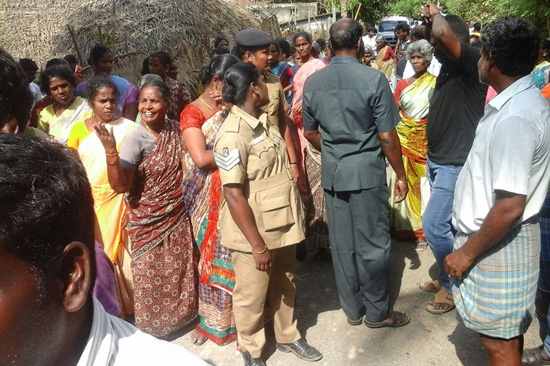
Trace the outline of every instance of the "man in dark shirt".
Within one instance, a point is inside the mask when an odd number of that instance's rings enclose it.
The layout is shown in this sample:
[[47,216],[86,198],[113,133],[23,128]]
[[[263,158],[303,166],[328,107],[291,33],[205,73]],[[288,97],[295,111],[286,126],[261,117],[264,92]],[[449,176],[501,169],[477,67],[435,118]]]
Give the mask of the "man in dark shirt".
[[446,256],[452,252],[454,240],[454,230],[451,223],[451,217],[455,183],[472,145],[478,121],[482,117],[487,86],[480,83],[477,67],[479,56],[479,49],[470,46],[468,27],[460,17],[453,15],[443,16],[439,8],[431,3],[422,9],[422,15],[430,20],[426,30],[431,30],[431,39],[436,56],[442,65],[431,101],[427,124],[428,151],[427,168],[427,175],[431,188],[431,196],[423,216],[423,226],[424,234],[433,252],[439,267],[440,281],[421,282],[420,286],[423,290],[438,292],[426,307],[426,310],[437,315],[452,310],[454,306],[449,279],[449,275],[445,272],[443,262]]
[[372,328],[403,326],[411,320],[403,312],[392,311],[388,300],[387,285],[389,265],[390,240],[389,231],[389,191],[385,181],[385,154],[399,177],[395,188],[396,202],[403,201],[408,191],[401,155],[401,148],[395,129],[399,117],[388,82],[383,74],[359,63],[358,58],[361,42],[362,26],[356,21],[349,19],[341,19],[330,28],[330,44],[335,56],[327,67],[311,75],[305,83],[303,103],[304,135],[322,153],[322,175],[321,184],[325,192],[332,256],[340,302],[350,325],[360,325],[365,314],[365,325]]

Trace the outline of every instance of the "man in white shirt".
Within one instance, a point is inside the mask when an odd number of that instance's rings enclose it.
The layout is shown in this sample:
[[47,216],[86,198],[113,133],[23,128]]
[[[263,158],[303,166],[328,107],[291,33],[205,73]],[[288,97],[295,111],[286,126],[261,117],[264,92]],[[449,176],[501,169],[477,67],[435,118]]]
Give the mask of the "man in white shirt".
[[480,334],[483,345],[489,353],[489,365],[494,366],[521,365],[523,336],[533,318],[534,302],[537,285],[540,244],[538,213],[544,201],[550,179],[550,109],[534,85],[529,75],[537,59],[539,39],[538,30],[529,22],[513,17],[503,17],[487,25],[481,40],[482,44],[478,66],[480,80],[494,88],[499,94],[486,105],[484,117],[479,121],[473,145],[456,183],[453,211],[453,224],[457,232],[453,252],[444,259],[445,269],[456,280],[452,289],[455,304],[466,326]]
[[376,57],[377,53],[377,48],[376,41],[375,41],[377,33],[376,28],[372,27],[368,27],[367,34],[362,37],[362,38],[364,45],[369,45],[372,47],[373,51],[373,56]]
[[[20,134],[0,134],[0,244],[0,365],[29,366],[69,366],[208,365],[181,347],[157,339],[140,331],[124,321],[106,313],[103,306],[90,294],[95,276],[94,255],[94,212],[90,186],[83,166],[74,152],[58,144]],[[5,120],[4,111],[5,98],[0,98],[0,121]],[[0,74],[10,69],[0,67]]]

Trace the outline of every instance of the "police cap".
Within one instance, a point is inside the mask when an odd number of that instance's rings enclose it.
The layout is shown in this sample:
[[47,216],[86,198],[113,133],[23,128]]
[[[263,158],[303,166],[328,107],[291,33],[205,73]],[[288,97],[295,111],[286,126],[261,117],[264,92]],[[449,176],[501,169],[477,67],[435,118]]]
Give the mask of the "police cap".
[[258,29],[246,29],[239,32],[236,37],[236,43],[242,46],[247,47],[254,47],[267,46],[271,44],[271,39],[268,33]]

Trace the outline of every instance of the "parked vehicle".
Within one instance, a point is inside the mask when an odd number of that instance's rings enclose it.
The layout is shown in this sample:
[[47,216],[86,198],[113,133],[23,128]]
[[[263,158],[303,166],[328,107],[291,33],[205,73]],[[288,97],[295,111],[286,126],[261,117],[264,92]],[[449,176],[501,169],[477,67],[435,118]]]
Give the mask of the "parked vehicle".
[[396,15],[391,16],[383,17],[380,21],[378,25],[378,33],[384,36],[391,47],[394,47],[397,41],[395,33],[395,27],[400,23],[405,23],[411,25],[412,20],[404,16]]

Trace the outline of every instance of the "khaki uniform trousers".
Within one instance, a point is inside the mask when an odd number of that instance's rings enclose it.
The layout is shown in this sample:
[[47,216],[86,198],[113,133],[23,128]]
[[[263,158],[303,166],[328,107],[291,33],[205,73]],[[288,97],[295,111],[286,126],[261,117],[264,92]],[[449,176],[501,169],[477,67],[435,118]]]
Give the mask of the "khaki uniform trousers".
[[265,272],[257,270],[253,254],[239,251],[231,251],[236,280],[233,292],[233,307],[239,345],[251,354],[252,358],[259,358],[266,341],[264,326],[264,306],[267,299],[270,308],[274,314],[274,328],[277,343],[291,343],[299,340],[301,336],[297,328],[297,323],[294,319],[294,309],[296,288],[293,280],[295,267],[296,245],[292,245],[271,250],[273,265],[270,271]]

